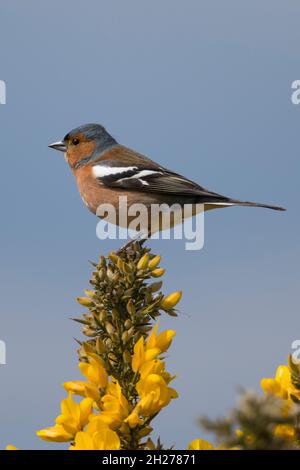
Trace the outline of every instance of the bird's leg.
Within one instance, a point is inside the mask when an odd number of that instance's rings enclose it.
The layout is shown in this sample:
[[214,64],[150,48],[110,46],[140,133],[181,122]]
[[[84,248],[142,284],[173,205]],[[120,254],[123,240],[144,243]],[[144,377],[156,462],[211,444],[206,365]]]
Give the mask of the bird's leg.
[[145,239],[150,237],[151,233],[150,231],[147,236],[148,237],[145,237],[145,233],[141,232],[139,232],[131,239],[116,252],[116,254],[121,254],[122,252],[127,250],[131,245],[137,241],[141,242],[139,243],[144,243]]
[[127,243],[122,246],[121,247],[116,253],[116,254],[120,254],[124,251],[126,251],[128,247],[129,247],[137,240],[134,238],[132,239],[130,239]]

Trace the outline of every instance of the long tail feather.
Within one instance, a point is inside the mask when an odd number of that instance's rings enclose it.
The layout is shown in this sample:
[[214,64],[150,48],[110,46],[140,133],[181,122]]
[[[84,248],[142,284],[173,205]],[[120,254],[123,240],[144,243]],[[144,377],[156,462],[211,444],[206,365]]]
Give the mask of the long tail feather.
[[227,207],[237,206],[258,207],[270,209],[278,211],[286,211],[286,209],[280,206],[271,205],[269,204],[259,203],[247,201],[242,201],[224,197],[223,199],[219,199],[219,201],[217,198],[203,201],[207,208],[208,209]]
[[242,206],[257,207],[265,208],[274,210],[279,211],[286,211],[286,209],[280,206],[277,206],[268,204],[252,202],[246,201],[232,200],[233,204],[236,205]]

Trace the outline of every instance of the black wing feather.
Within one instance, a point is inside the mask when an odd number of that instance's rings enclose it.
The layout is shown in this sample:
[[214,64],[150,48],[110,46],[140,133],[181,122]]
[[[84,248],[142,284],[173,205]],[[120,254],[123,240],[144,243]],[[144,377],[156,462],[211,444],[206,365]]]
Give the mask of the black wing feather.
[[[123,168],[117,173],[112,171],[112,173],[98,178],[101,183],[108,187],[124,189],[131,191],[142,190],[145,192],[187,196],[206,196],[215,199],[227,201],[227,198],[216,193],[212,192],[188,179],[163,167],[159,166],[147,158],[140,163],[130,165],[127,170],[122,161],[104,161],[98,162],[94,165],[99,165],[114,168]],[[150,174],[143,174],[148,171]]]

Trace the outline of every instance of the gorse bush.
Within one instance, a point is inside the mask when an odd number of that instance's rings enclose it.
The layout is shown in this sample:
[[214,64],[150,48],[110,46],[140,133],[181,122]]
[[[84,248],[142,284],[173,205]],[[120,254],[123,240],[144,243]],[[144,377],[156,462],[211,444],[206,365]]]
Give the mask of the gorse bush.
[[[165,296],[161,291],[162,283],[160,279],[166,271],[160,267],[160,256],[152,254],[141,242],[135,242],[119,253],[111,253],[107,258],[101,257],[98,263],[93,263],[94,269],[90,283],[90,288],[85,290],[85,297],[77,297],[78,303],[86,309],[81,318],[73,319],[82,325],[86,340],[79,341],[78,358],[82,380],[65,381],[64,386],[67,396],[61,401],[61,414],[56,417],[54,425],[38,431],[37,436],[46,441],[68,443],[69,450],[152,450],[164,448],[160,438],[155,443],[151,437],[154,418],[178,396],[173,384],[175,376],[166,370],[165,354],[168,350],[176,333],[173,329],[160,332],[158,319],[163,312],[176,318],[176,307],[181,297],[181,290]],[[261,386],[265,393],[261,396],[249,392],[242,395],[239,405],[228,417],[214,421],[207,418],[201,418],[200,425],[215,435],[216,446],[203,439],[195,439],[188,446],[189,450],[300,449],[300,367],[294,364],[290,358],[289,363],[278,368],[275,378],[262,379]],[[9,445],[7,450],[16,450],[15,446]]]
[[[99,263],[94,265],[95,269],[90,283],[92,288],[85,291],[86,297],[78,297],[78,302],[87,309],[82,318],[74,319],[83,324],[83,334],[89,338],[80,343],[79,356],[79,368],[84,378],[82,381],[68,381],[63,384],[69,396],[61,402],[61,414],[56,418],[54,426],[38,431],[38,436],[46,441],[71,442],[70,450],[115,449],[150,449],[161,448],[161,443],[154,443],[149,436],[152,430],[152,419],[178,395],[171,384],[174,378],[167,370],[163,355],[169,348],[175,335],[175,330],[158,331],[158,318],[162,311],[176,317],[175,307],[181,296],[181,292],[175,292],[165,297],[161,291],[162,282],[158,280],[164,273],[164,269],[159,267],[160,257],[152,254],[141,243],[137,242],[118,254],[112,252],[107,259],[101,257]],[[83,397],[79,403],[75,396]]]
[[[265,378],[261,380],[261,386],[264,392],[263,396],[248,392],[242,395],[238,406],[227,418],[215,420],[204,418],[200,419],[200,424],[207,430],[213,432],[221,449],[260,450],[300,450],[300,366],[294,363],[290,355],[288,365],[280,365],[274,378]],[[213,445],[206,441],[194,441],[199,448],[204,448],[214,449]]]

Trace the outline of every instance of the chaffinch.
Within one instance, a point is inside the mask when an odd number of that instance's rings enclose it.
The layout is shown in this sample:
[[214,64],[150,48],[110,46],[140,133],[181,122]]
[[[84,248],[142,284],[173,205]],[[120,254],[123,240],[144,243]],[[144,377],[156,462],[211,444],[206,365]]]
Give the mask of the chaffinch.
[[148,209],[153,204],[166,204],[170,206],[178,202],[182,207],[186,204],[204,204],[204,210],[234,206],[250,206],[267,208],[280,211],[285,210],[281,207],[265,204],[237,200],[213,192],[176,173],[165,168],[143,155],[120,144],[110,135],[102,125],[96,124],[86,124],[74,129],[67,134],[62,141],[53,143],[49,147],[64,152],[67,161],[77,181],[78,188],[82,199],[86,206],[95,214],[99,205],[108,203],[113,205],[117,212],[117,225],[121,225],[118,209],[119,200],[120,196],[126,196],[128,201],[128,207],[135,203],[143,203]]

